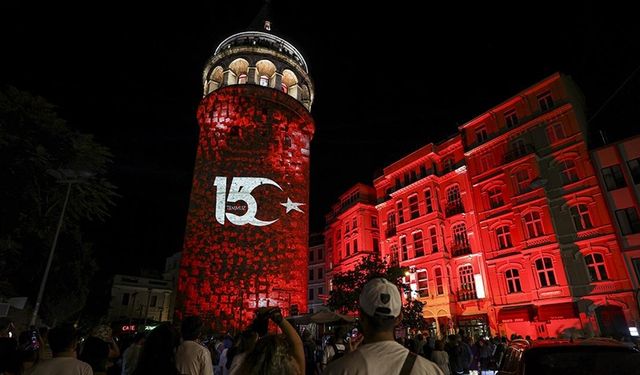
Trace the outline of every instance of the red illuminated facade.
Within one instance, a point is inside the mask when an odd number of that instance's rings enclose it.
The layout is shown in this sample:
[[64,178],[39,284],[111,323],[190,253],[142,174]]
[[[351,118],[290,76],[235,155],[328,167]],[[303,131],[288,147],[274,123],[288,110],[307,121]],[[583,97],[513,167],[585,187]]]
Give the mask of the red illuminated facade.
[[[611,219],[610,213],[587,149],[586,138],[587,131],[581,94],[568,76],[554,74],[459,127],[458,134],[438,144],[428,144],[385,168],[381,176],[375,179],[376,207],[380,222],[380,246],[382,255],[391,263],[410,268],[405,281],[411,288],[407,298],[416,298],[425,303],[424,316],[430,321],[432,334],[446,334],[462,329],[473,334],[529,335],[533,337],[556,337],[574,334],[618,336],[629,333],[628,326],[638,325],[638,304],[628,272],[625,261],[633,268],[638,249],[631,228],[640,227],[637,217],[631,213],[622,240],[629,256],[623,257]],[[345,212],[328,221],[329,231],[325,232],[329,272],[342,272],[354,266],[351,258],[346,255],[344,225],[349,221]],[[626,154],[630,163],[624,175],[628,181],[626,193],[608,192],[616,211],[631,206],[638,210],[638,187],[630,182],[638,172],[636,148],[629,146]],[[619,162],[608,156],[603,158],[602,168]]]
[[327,225],[324,232],[326,255],[325,259],[327,286],[331,290],[331,280],[334,274],[344,272],[352,269],[364,258],[380,251],[379,222],[378,213],[375,207],[375,190],[369,186],[359,183],[352,187],[339,197],[338,203],[334,204],[330,212],[325,216]]
[[307,310],[308,215],[310,142],[314,132],[314,122],[309,113],[313,97],[313,88],[303,56],[285,40],[266,32],[244,32],[229,37],[219,45],[203,72],[204,95],[197,112],[200,130],[184,249],[179,274],[176,315],[198,314],[219,330],[245,326],[252,317],[256,307],[279,305],[287,315],[295,305],[302,312]]

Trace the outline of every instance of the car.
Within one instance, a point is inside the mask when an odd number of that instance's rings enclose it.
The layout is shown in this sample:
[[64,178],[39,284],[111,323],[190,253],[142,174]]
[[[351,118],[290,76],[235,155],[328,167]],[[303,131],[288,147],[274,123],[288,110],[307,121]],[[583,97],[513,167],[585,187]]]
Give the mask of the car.
[[535,374],[548,375],[572,374],[579,375],[623,375],[640,374],[640,353],[634,348],[612,339],[602,338],[593,338],[591,339],[578,339],[572,340],[554,339],[530,341],[518,339],[511,342],[506,349],[497,374],[502,375],[531,375]]

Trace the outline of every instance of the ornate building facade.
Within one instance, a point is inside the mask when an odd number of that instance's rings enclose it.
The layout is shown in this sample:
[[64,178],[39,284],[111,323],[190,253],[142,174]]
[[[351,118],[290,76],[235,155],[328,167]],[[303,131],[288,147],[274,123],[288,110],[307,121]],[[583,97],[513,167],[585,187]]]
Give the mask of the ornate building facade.
[[314,122],[309,112],[313,98],[313,87],[304,58],[289,42],[269,32],[270,24],[266,20],[265,30],[242,32],[231,36],[220,43],[204,69],[203,77],[204,95],[197,112],[200,131],[184,247],[179,275],[176,313],[178,318],[185,314],[199,314],[217,330],[245,326],[253,317],[253,311],[260,306],[281,306],[285,314],[290,314],[295,305],[300,311],[307,311],[308,205],[310,142],[314,133]]
[[[582,96],[570,78],[561,74],[554,74],[459,127],[458,134],[437,144],[429,144],[388,166],[374,182],[380,223],[381,253],[390,263],[409,268],[405,282],[411,286],[407,298],[417,298],[425,303],[424,314],[431,324],[431,333],[444,334],[462,329],[472,334],[517,334],[535,337],[554,337],[576,334],[617,336],[629,333],[628,327],[638,323],[638,305],[605,200],[587,148],[587,132]],[[630,229],[640,225],[634,213],[617,233],[636,234]],[[332,269],[342,271],[352,266],[350,260],[334,256]],[[630,181],[639,168],[631,160],[627,172]],[[334,242],[326,245],[337,247],[342,236],[335,233],[343,224],[334,229]],[[637,196],[637,186],[633,185],[627,196]],[[602,178],[605,182],[616,178],[614,173]],[[634,253],[630,252],[626,263],[633,264]],[[635,250],[634,239],[625,242]],[[637,206],[637,198],[627,200]],[[605,167],[614,162],[606,158]]]

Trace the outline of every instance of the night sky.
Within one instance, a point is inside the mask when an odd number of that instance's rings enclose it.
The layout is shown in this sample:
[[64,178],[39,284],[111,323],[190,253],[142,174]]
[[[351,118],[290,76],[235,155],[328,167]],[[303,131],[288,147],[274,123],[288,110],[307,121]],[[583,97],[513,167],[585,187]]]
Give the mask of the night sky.
[[[384,7],[368,2],[365,8],[346,2],[272,1],[274,33],[292,42],[304,55],[317,88],[312,112],[317,128],[311,151],[311,230],[322,231],[325,214],[341,193],[357,182],[372,183],[374,172],[427,143],[441,141],[462,124],[558,70],[572,76],[585,93],[589,118],[598,113],[590,123],[592,145],[598,145],[598,129],[605,129],[610,141],[637,132],[640,116],[640,42],[640,23],[629,3],[584,4],[568,5],[545,1],[529,2],[528,7],[498,6],[480,2],[468,8],[459,2],[421,10],[431,5],[405,1],[387,2]],[[94,243],[103,272],[137,274],[141,268],[157,269],[163,266],[165,257],[181,250],[198,132],[195,112],[202,93],[201,77],[204,64],[222,39],[249,26],[262,6],[262,1],[207,1],[179,2],[115,1],[43,8],[31,3],[8,1],[0,4],[0,82],[43,96],[58,107],[60,115],[75,129],[95,134],[97,141],[109,147],[114,155],[110,177],[121,195],[109,221],[92,224],[85,230]],[[628,77],[629,81],[612,97]]]

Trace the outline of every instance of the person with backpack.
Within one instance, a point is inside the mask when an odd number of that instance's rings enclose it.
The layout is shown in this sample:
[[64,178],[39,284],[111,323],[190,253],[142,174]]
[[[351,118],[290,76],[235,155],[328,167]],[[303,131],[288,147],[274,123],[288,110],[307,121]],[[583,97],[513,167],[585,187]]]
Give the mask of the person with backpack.
[[322,360],[323,369],[326,367],[328,363],[339,358],[343,357],[347,350],[347,345],[342,337],[343,337],[343,330],[337,330],[334,335],[329,338],[325,347]]

